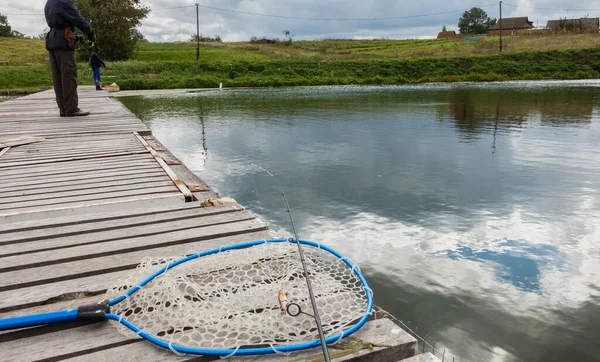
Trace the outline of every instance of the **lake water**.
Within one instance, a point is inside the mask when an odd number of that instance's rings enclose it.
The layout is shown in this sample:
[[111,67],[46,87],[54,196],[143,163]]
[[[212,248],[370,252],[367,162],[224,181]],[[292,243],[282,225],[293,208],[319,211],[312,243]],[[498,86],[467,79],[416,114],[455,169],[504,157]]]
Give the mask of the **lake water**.
[[143,96],[122,98],[123,103],[149,124],[155,136],[222,196],[231,196],[268,222],[281,234],[290,237],[290,225],[274,181],[248,163],[257,163],[276,175],[286,190],[300,237],[325,242],[359,264],[375,293],[375,302],[408,324],[457,361],[600,361],[600,216],[600,82],[582,82],[528,82],[387,87],[329,87],[212,91],[166,96]]

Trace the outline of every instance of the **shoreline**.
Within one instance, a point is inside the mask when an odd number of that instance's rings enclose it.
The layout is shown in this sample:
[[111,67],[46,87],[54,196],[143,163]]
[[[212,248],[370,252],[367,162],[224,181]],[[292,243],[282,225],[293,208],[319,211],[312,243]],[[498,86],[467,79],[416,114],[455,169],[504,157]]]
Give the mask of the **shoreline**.
[[[536,51],[481,55],[437,57],[406,59],[368,59],[328,60],[317,58],[298,59],[234,60],[230,62],[154,60],[140,61],[133,60],[115,63],[107,62],[107,68],[102,75],[106,85],[116,81],[121,90],[219,89],[219,83],[225,88],[252,88],[294,86],[377,85],[398,85],[413,84],[547,80],[579,80],[600,78],[600,64],[596,59],[600,58],[600,47],[583,49]],[[51,86],[50,70],[46,65],[33,66],[14,66],[0,67],[0,95],[25,94]],[[80,85],[91,85],[91,71],[85,63],[78,63]]]
[[[321,87],[407,87],[407,88],[428,86],[442,88],[452,86],[474,86],[481,85],[501,87],[527,85],[540,86],[544,85],[557,86],[595,86],[600,87],[600,78],[595,79],[559,79],[537,80],[513,80],[486,82],[487,81],[475,82],[440,82],[418,83],[383,85],[368,84],[362,85],[327,85],[305,86],[256,87],[234,87],[222,88],[223,91],[230,91],[251,90],[275,88]],[[125,90],[109,93],[116,98],[135,96],[160,96],[174,94],[195,93],[220,90],[218,88],[197,88],[155,89]],[[36,93],[47,90],[47,88],[42,89],[18,90],[8,90],[0,91],[0,97],[5,97],[9,99]]]

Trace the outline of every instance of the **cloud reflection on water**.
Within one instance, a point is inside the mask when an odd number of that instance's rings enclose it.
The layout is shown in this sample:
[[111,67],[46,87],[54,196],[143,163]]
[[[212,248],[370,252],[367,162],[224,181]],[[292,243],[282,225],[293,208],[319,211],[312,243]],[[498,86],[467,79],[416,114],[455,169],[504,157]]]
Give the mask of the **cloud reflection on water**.
[[[507,84],[405,87],[357,87],[261,90],[246,92],[209,92],[173,98],[132,99],[129,105],[146,120],[159,140],[222,195],[232,196],[270,223],[281,234],[290,235],[280,197],[271,180],[247,164],[255,161],[275,173],[285,186],[301,237],[325,242],[360,264],[376,294],[376,301],[400,317],[412,321],[455,355],[475,361],[556,361],[600,355],[600,346],[582,350],[577,344],[595,345],[591,339],[600,332],[593,316],[600,308],[600,162],[598,108],[600,101],[600,88],[584,83],[586,88],[568,83]],[[201,142],[205,130],[208,160]]]

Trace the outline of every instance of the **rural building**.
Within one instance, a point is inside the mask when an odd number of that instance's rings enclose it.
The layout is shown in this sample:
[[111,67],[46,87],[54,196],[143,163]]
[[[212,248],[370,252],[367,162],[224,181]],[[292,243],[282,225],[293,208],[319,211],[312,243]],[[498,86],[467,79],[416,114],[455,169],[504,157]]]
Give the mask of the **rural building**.
[[454,31],[442,31],[438,33],[437,38],[438,39],[456,39],[460,38],[460,35],[456,34],[456,32]]
[[[527,17],[515,17],[511,18],[503,18],[494,25],[489,28],[489,35],[495,36],[500,34],[505,35],[510,35],[514,36],[519,34],[519,33],[533,28],[533,22],[529,21]],[[500,22],[502,27],[500,29]]]
[[570,19],[566,19],[552,20],[548,20],[546,28],[551,31],[566,32],[575,32],[596,33],[599,31],[599,27],[600,23],[599,18],[590,18]]

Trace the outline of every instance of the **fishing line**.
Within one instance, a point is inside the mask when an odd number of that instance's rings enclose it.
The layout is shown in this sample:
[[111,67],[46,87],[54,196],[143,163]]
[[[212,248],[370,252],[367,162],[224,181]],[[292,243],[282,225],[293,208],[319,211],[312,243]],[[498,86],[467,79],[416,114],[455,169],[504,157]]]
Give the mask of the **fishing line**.
[[262,204],[261,200],[259,196],[257,187],[253,173],[251,173],[251,175],[254,187],[254,190],[257,198],[259,209],[260,214],[263,219],[264,219],[264,217],[262,209]]
[[330,362],[330,358],[320,316],[308,271],[305,260],[303,250],[299,241],[300,240],[298,236],[292,214],[284,189],[276,177],[270,172],[261,166],[250,163],[250,165],[256,167],[271,176],[277,184],[281,192],[287,212],[289,216],[295,239],[298,247],[298,251],[302,265],[311,302],[314,313],[314,319],[317,325],[319,336],[324,357],[326,362]]

